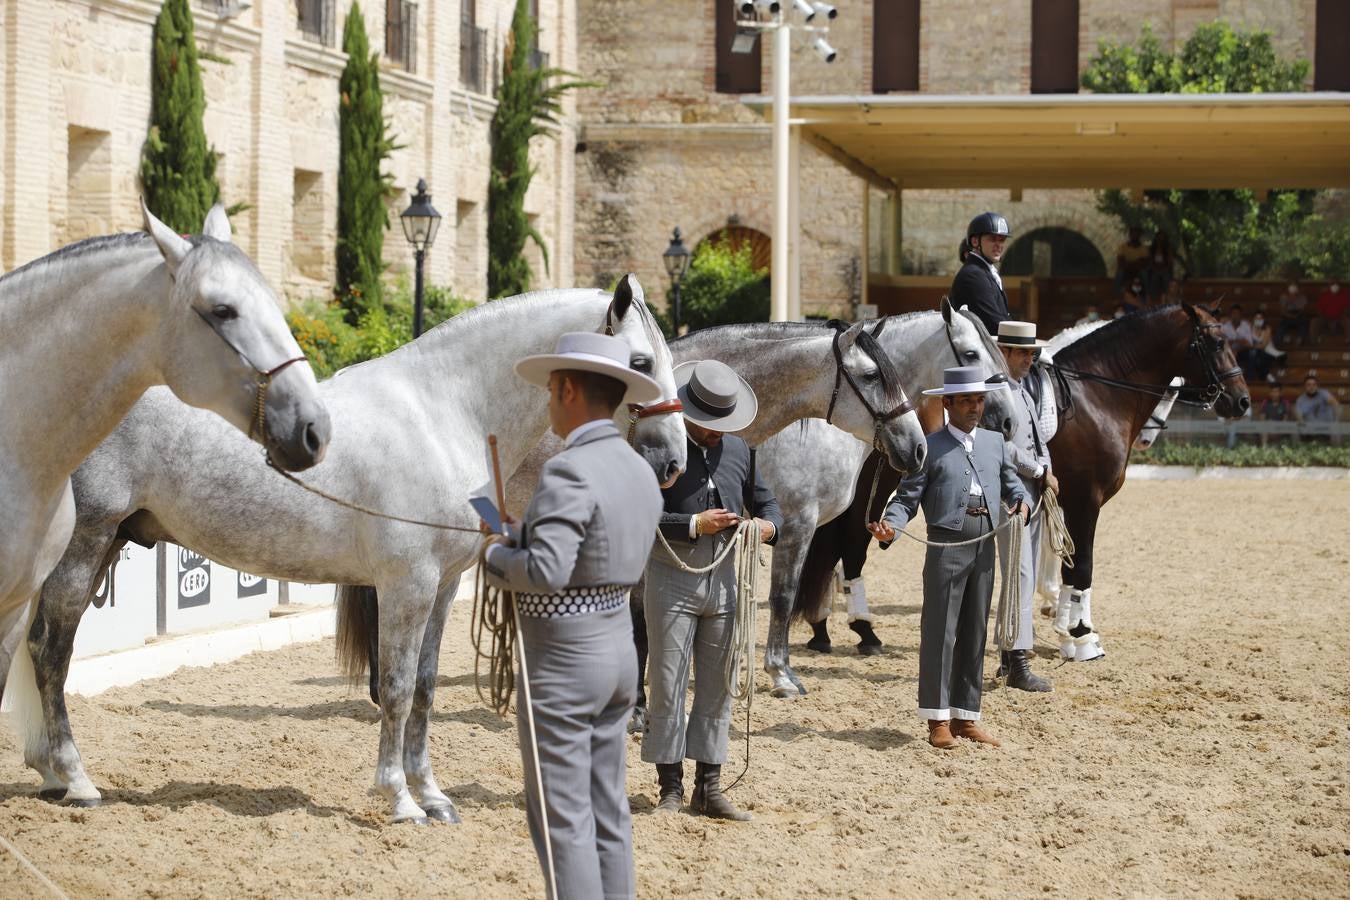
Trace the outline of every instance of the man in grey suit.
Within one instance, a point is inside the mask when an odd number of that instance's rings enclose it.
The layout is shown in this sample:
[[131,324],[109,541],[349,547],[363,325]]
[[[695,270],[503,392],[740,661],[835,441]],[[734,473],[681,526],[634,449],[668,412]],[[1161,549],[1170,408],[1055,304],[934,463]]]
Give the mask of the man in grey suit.
[[[547,883],[559,898],[633,897],[635,893],[630,813],[626,785],[626,723],[635,701],[636,660],[628,602],[629,591],[642,575],[661,514],[661,495],[652,469],[625,441],[611,420],[620,401],[649,402],[661,396],[657,382],[629,368],[630,348],[623,339],[594,333],[563,334],[556,354],[527,357],[515,369],[529,383],[548,387],[551,429],[565,440],[565,449],[545,464],[521,526],[512,525],[510,538],[487,548],[485,567],[488,583],[515,593],[520,626],[520,650],[528,666],[528,695],[536,733],[531,734],[523,696],[517,703],[518,737],[524,766],[529,828]],[[535,780],[535,747],[544,797]]]
[[[943,750],[956,746],[958,736],[997,747],[1000,743],[979,727],[986,628],[992,592],[995,561],[994,545],[986,536],[1004,520],[1003,503],[1025,518],[1028,511],[1023,488],[1008,457],[1002,435],[978,427],[987,391],[1004,389],[1002,384],[986,385],[980,367],[947,368],[943,387],[924,391],[926,395],[941,396],[950,423],[928,436],[928,460],[923,470],[906,478],[886,507],[882,521],[867,526],[885,550],[922,506],[929,541],[923,575],[923,608],[921,613],[918,700],[920,718],[928,719],[929,743]],[[940,546],[983,538],[987,539],[959,546]]]
[[[1051,470],[1051,461],[1046,438],[1042,433],[1040,401],[1031,391],[1031,369],[1037,351],[1048,345],[1046,341],[1037,340],[1035,323],[1007,320],[999,323],[996,341],[1007,361],[1010,375],[1009,387],[1013,394],[1013,433],[1005,446],[1020,479],[1029,504],[1035,508],[1044,490],[1058,491],[1058,483]],[[1037,573],[1039,569],[1044,516],[1037,514],[1022,533],[1018,574],[1020,627],[1013,648],[1002,653],[999,675],[1006,675],[1009,687],[1032,692],[1047,692],[1052,689],[1049,682],[1031,672],[1030,663],[1034,635],[1033,612]],[[1002,576],[1009,579],[1010,532],[1006,530],[996,536]]]
[[[750,426],[758,410],[752,388],[725,364],[712,360],[683,363],[674,370],[690,441],[687,470],[663,494],[664,507],[660,528],[678,559],[661,544],[654,548],[648,568],[644,600],[649,646],[649,703],[641,753],[643,761],[656,764],[660,793],[657,812],[678,812],[683,802],[684,758],[696,760],[695,785],[689,809],[696,814],[739,821],[751,819],[722,793],[719,774],[727,756],[731,705],[724,674],[731,647],[737,592],[734,556],[709,573],[695,574],[680,569],[680,562],[693,569],[711,565],[742,520],[739,509],[757,520],[762,542],[773,544],[783,521],[775,498],[754,472],[752,451],[742,439],[725,433]],[[686,717],[685,698],[691,660],[694,666],[693,712]]]

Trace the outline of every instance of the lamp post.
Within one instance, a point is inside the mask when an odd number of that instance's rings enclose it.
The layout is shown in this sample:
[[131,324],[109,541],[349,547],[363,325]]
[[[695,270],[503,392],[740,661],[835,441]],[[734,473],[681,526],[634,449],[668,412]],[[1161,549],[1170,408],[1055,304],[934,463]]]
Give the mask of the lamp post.
[[424,263],[426,250],[432,246],[442,217],[431,204],[425,180],[419,177],[414,195],[407,209],[400,214],[401,224],[406,238],[414,248],[415,266],[414,310],[412,328],[412,337],[417,338],[422,330],[424,294]]
[[680,228],[675,226],[670,244],[663,254],[663,261],[672,284],[673,306],[673,326],[674,336],[678,336],[682,323],[682,312],[680,290],[680,284],[690,264],[690,253],[683,243]]

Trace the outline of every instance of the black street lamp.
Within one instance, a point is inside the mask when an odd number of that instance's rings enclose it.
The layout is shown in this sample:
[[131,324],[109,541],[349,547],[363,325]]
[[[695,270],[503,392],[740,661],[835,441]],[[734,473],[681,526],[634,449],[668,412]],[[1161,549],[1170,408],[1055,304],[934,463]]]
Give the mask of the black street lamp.
[[415,193],[407,209],[399,215],[405,236],[414,249],[415,261],[415,284],[412,334],[415,339],[422,332],[424,293],[424,281],[423,268],[426,250],[432,246],[442,217],[431,205],[431,197],[426,191],[426,181],[419,178]]
[[678,337],[682,322],[682,314],[680,288],[681,281],[688,269],[690,262],[690,253],[683,243],[680,228],[675,227],[670,244],[663,254],[663,262],[672,283],[673,305],[673,325],[674,335]]

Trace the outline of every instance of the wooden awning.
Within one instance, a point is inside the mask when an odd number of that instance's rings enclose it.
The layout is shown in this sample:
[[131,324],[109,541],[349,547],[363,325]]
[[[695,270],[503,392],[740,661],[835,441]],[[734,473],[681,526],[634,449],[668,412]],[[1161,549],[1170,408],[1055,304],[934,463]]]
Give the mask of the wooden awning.
[[[1255,188],[1350,188],[1350,93],[1321,92],[1288,94],[964,95],[851,95],[794,97],[791,102],[792,121],[805,139],[879,188]],[[747,104],[772,116],[769,96],[747,97]]]

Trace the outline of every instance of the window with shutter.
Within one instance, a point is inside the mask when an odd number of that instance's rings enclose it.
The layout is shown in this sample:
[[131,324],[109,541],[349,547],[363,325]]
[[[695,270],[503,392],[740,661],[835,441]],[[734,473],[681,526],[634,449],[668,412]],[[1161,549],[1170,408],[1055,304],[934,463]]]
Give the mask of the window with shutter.
[[1031,70],[1031,93],[1077,93],[1079,88],[1078,57],[1079,22],[1079,0],[1032,0]]
[[919,91],[920,19],[920,0],[874,0],[873,21],[873,92],[880,94],[892,91]]
[[736,9],[731,0],[715,0],[716,18],[716,64],[715,91],[722,93],[761,93],[761,49],[763,40],[757,40],[752,53],[744,54],[733,53],[731,47],[736,34]]

